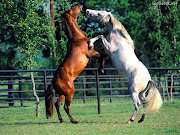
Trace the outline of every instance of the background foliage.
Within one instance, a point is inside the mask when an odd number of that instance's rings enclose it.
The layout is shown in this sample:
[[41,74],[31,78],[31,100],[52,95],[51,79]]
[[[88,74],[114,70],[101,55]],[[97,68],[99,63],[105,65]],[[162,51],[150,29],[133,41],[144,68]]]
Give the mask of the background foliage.
[[[56,0],[54,3],[56,21],[56,28],[53,28],[52,25],[49,6],[50,2],[49,0],[3,0],[0,4],[0,58],[0,69],[43,68],[56,68],[62,61],[66,53],[66,44],[67,40],[65,35],[61,28],[61,15],[64,11],[69,9],[76,4],[81,4],[84,6],[83,10],[78,19],[79,27],[83,30],[87,37],[91,38],[100,34],[108,36],[108,33],[102,25],[93,22],[85,17],[85,11],[87,8],[110,11],[125,27],[134,41],[135,45],[135,51],[138,57],[146,66],[153,67],[179,67],[180,55],[179,37],[180,33],[179,20],[179,5],[178,0],[171,2],[171,5],[167,3],[163,5],[156,0],[140,1],[142,0],[108,0],[104,1],[98,0],[93,0],[89,1],[85,0]],[[88,67],[98,67],[97,63],[97,59],[92,59],[89,63]],[[97,42],[95,45],[95,49],[100,52],[104,52],[101,43]],[[106,60],[106,67],[112,67],[111,60]],[[55,29],[56,33],[52,33]],[[160,1],[163,2],[167,2],[164,0]]]

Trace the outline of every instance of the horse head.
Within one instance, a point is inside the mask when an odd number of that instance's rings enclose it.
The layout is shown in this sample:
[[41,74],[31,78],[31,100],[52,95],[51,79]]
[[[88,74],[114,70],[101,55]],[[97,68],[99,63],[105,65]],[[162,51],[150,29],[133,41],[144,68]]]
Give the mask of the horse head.
[[111,12],[104,11],[100,11],[88,9],[86,11],[86,16],[92,20],[99,23],[105,24],[109,22],[113,22],[114,20],[114,18],[112,14],[111,13]]
[[126,38],[129,43],[132,47],[134,50],[134,44],[130,36],[124,27],[121,23],[121,22],[116,19],[111,13],[112,12],[102,11],[88,9],[86,11],[86,16],[92,20],[96,22],[101,23],[106,26],[107,30],[110,32],[114,30],[115,31],[119,31],[124,38]]
[[81,31],[78,26],[77,24],[77,20],[78,16],[81,11],[83,7],[82,5],[77,5],[75,6],[71,9],[67,11],[65,11],[62,15],[62,28],[65,32],[65,34],[66,34],[68,38],[72,38],[72,27],[75,27]]
[[77,5],[75,6],[71,9],[68,11],[66,12],[68,13],[74,18],[77,23],[77,20],[78,16],[81,11],[83,7],[82,5]]
[[78,16],[81,11],[83,7],[82,5],[77,5],[75,6],[71,9],[67,11],[66,11],[61,15],[62,17],[62,26],[63,30],[66,30],[67,27],[65,21],[66,16],[68,15],[73,18],[74,18],[75,22],[77,22],[77,20]]

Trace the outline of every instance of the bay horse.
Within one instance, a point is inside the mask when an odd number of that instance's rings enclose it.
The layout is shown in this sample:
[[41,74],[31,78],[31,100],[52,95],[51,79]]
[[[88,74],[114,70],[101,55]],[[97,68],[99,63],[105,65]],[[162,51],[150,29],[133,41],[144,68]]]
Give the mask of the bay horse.
[[47,118],[52,117],[53,115],[53,108],[54,104],[53,93],[53,88],[55,91],[59,96],[58,100],[56,101],[55,105],[60,123],[64,123],[64,121],[61,116],[59,107],[65,98],[65,101],[64,108],[69,118],[72,123],[77,124],[78,122],[74,120],[70,113],[70,106],[73,96],[75,90],[73,82],[76,77],[81,73],[86,66],[88,62],[90,57],[100,57],[100,54],[94,50],[94,46],[88,47],[88,43],[90,39],[86,37],[80,29],[77,24],[77,18],[83,7],[81,5],[77,5],[70,9],[70,10],[63,13],[62,18],[62,26],[68,39],[67,48],[67,53],[64,60],[60,65],[55,72],[52,82],[52,84],[50,84],[45,92],[45,96],[46,114]]
[[[107,41],[103,35],[100,35],[96,37],[90,45],[94,42],[100,38],[102,41],[105,52],[110,56],[113,64],[117,69],[122,74],[127,77],[128,81],[128,89],[132,98],[135,108],[133,115],[127,123],[131,124],[130,123],[135,120],[136,115],[139,109],[141,102],[143,103],[143,113],[141,119],[137,122],[139,123],[143,121],[145,117],[145,114],[147,114],[158,111],[162,104],[162,99],[160,94],[153,80],[151,80],[151,77],[147,69],[142,62],[140,62],[135,54],[134,49],[134,45],[133,41],[128,33],[124,27],[110,12],[87,9],[86,12],[86,16],[96,22],[103,24],[107,29],[109,33],[109,40]],[[144,95],[149,88],[149,92],[147,96]]]

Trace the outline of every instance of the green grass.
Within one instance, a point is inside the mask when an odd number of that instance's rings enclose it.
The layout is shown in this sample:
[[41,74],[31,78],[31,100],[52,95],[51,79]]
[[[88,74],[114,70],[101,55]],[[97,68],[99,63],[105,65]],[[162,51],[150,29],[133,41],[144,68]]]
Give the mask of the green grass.
[[43,105],[41,108],[41,113],[39,119],[35,115],[35,107],[8,108],[0,109],[0,135],[44,135],[48,134],[55,135],[87,135],[85,134],[92,135],[109,135],[114,134],[121,135],[134,134],[141,134],[145,135],[150,134],[150,135],[155,134],[161,135],[180,134],[180,101],[166,101],[163,105],[159,112],[147,116],[144,122],[140,124],[136,122],[141,118],[142,109],[137,116],[135,121],[131,124],[126,124],[126,122],[131,116],[134,109],[133,103],[113,103],[101,104],[101,113],[99,116],[97,113],[97,104],[72,105],[70,109],[72,116],[80,123],[76,125],[75,124],[71,124],[66,114],[61,106],[61,113],[63,118],[65,122],[64,124],[60,124],[58,120],[56,111],[53,118],[47,120],[45,116],[45,108]]
[[[113,97],[112,100],[112,102],[116,103],[120,102],[118,103],[127,102],[132,102],[132,99],[129,97],[123,97],[119,98]],[[23,100],[23,105],[25,106],[29,106],[36,105],[35,99],[31,101],[27,100]],[[97,104],[97,102],[96,98],[86,98],[86,104]],[[77,105],[78,104],[83,104],[83,99],[73,99],[71,104]],[[110,98],[102,98],[101,96],[100,101],[102,103],[110,103]],[[21,104],[20,100],[14,100],[14,106],[20,106]],[[6,103],[2,104],[1,102],[0,106],[7,106],[10,104]],[[44,100],[40,100],[40,105],[44,105]]]

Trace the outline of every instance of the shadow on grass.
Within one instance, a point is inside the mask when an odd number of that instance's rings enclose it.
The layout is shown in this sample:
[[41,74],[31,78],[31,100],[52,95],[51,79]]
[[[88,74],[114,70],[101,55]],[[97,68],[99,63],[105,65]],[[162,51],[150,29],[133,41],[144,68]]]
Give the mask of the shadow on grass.
[[[50,122],[46,121],[48,122],[16,122],[6,123],[0,122],[0,126],[13,125],[44,125],[48,124],[46,125],[51,124],[61,124],[59,125],[64,124],[71,124],[75,125],[77,124],[74,124],[69,121],[65,122],[66,123],[62,123],[55,121],[57,122]],[[127,123],[125,122],[105,122],[91,121],[79,121],[79,123],[76,125],[86,124],[91,124],[89,125],[94,124],[122,124],[123,125]]]
[[37,125],[42,124],[52,124],[50,123],[56,124],[61,122],[16,122],[8,123],[4,123],[0,122],[0,126],[11,125],[32,125],[39,124]]

